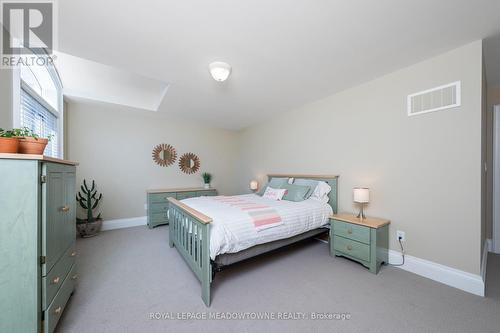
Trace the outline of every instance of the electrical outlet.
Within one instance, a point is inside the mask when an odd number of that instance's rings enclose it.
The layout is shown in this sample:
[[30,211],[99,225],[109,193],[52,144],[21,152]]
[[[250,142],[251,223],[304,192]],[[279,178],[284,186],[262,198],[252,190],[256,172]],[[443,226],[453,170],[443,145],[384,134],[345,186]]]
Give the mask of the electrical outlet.
[[402,239],[400,240],[404,242],[406,240],[405,233],[406,232],[398,230],[396,236],[397,236],[397,240]]

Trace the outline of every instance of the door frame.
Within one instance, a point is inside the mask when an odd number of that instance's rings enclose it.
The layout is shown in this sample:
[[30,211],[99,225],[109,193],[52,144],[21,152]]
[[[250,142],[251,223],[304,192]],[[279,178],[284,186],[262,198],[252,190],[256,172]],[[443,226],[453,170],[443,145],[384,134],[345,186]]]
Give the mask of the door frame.
[[492,251],[500,254],[500,153],[496,152],[500,150],[500,104],[493,107],[493,192],[493,212],[492,235]]

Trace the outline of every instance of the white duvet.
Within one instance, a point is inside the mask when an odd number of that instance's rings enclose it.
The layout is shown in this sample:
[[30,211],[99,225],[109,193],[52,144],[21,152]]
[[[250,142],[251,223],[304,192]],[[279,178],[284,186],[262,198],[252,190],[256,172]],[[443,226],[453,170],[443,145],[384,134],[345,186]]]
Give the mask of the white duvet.
[[200,197],[185,199],[181,201],[213,219],[210,229],[210,256],[213,260],[219,254],[238,252],[256,245],[291,237],[322,226],[328,223],[328,218],[332,213],[332,208],[327,204],[314,199],[309,199],[301,202],[281,201],[266,199],[254,194],[236,196],[245,200],[266,205],[275,209],[281,217],[283,224],[263,230],[258,231],[255,227],[252,220],[246,212],[213,199],[213,197]]

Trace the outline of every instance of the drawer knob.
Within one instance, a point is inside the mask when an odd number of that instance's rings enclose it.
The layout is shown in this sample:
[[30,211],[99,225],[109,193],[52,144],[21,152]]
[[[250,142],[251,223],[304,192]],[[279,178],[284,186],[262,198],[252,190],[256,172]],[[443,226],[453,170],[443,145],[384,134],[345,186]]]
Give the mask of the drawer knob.
[[73,251],[70,255],[71,257],[75,257],[77,253],[75,252],[77,251]]
[[347,230],[348,234],[352,234],[353,232],[352,228],[350,228]]
[[76,274],[72,276],[71,279],[73,280],[77,280],[78,279],[78,275]]
[[347,250],[351,251],[352,249],[352,245],[347,245]]
[[62,212],[68,212],[70,210],[69,206],[63,206],[61,209]]
[[53,279],[52,282],[54,284],[58,284],[60,281],[60,277],[57,277]]
[[62,307],[60,306],[58,307],[54,310],[54,312],[56,315],[61,313],[62,309]]

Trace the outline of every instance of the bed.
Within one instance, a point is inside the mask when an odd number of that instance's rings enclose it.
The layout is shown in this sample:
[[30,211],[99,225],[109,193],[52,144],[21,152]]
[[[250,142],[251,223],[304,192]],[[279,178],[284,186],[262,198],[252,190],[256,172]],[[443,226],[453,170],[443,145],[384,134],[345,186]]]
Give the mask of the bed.
[[[322,176],[278,174],[268,176],[269,183],[273,178],[290,178],[323,181],[332,188],[325,203],[310,199],[299,202],[284,201],[273,201],[254,194],[235,196],[201,197],[187,199],[180,201],[169,197],[169,246],[175,247],[200,281],[202,289],[202,299],[208,307],[211,301],[210,288],[215,273],[230,265],[327,232],[328,217],[333,213],[337,213],[337,176]],[[266,210],[265,218],[261,213]]]

